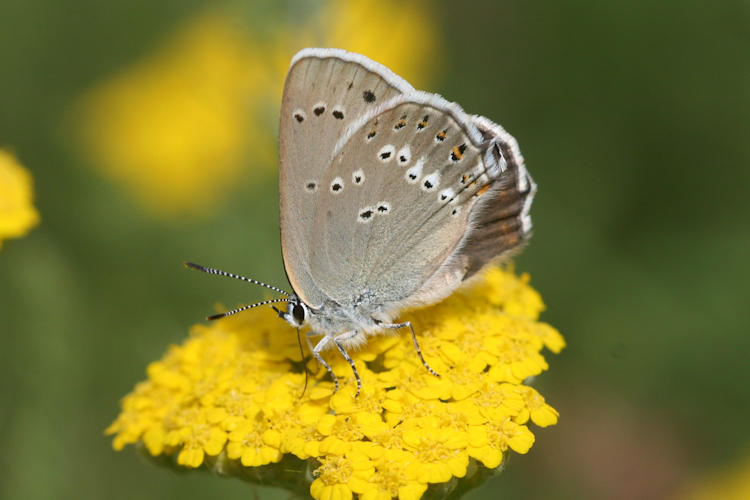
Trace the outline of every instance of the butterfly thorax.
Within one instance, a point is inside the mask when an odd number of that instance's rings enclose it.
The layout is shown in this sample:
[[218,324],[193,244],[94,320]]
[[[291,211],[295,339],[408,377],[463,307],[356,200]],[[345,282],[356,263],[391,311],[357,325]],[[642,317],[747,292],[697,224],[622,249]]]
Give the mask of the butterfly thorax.
[[366,334],[379,329],[379,324],[389,318],[380,318],[379,308],[364,304],[352,306],[339,304],[334,301],[328,300],[319,309],[310,311],[308,323],[314,332],[331,336],[356,330]]
[[389,323],[391,319],[390,315],[384,312],[384,308],[374,298],[364,293],[351,304],[343,305],[330,299],[326,300],[321,307],[314,309],[305,304],[296,294],[289,296],[287,311],[276,310],[280,317],[297,329],[309,325],[314,333],[334,337],[340,334],[355,331],[368,334],[380,329],[381,323]]

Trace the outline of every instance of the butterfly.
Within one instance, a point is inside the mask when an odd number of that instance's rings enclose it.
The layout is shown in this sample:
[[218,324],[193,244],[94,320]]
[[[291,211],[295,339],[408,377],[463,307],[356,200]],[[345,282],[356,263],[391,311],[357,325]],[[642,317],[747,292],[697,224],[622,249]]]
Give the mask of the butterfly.
[[[287,310],[273,309],[294,328],[311,327],[305,338],[315,359],[328,370],[338,390],[338,380],[320,352],[336,348],[352,368],[359,394],[362,383],[349,351],[366,343],[370,336],[390,330],[409,329],[418,356],[429,373],[439,376],[424,359],[411,323],[397,320],[400,311],[441,301],[489,263],[505,259],[519,251],[531,236],[530,208],[537,188],[525,166],[516,140],[501,127],[485,117],[465,113],[460,106],[434,93],[419,91],[384,66],[361,55],[338,49],[306,48],[293,57],[283,91],[280,122],[280,214],[283,261],[293,294],[249,278],[186,262],[187,266],[204,272],[236,278],[273,289],[286,297],[260,302],[210,317],[216,319],[258,306],[285,301]],[[323,336],[313,347],[310,336]]]

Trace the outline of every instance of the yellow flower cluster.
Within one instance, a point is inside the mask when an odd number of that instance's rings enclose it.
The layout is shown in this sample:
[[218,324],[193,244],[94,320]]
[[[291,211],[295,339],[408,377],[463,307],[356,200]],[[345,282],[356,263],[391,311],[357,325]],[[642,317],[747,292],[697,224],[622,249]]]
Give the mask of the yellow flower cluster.
[[114,435],[113,447],[120,451],[126,444],[141,443],[151,456],[174,456],[178,465],[189,467],[209,466],[219,471],[269,483],[295,466],[303,478],[308,467],[309,493],[316,499],[348,499],[357,493],[361,499],[419,499],[431,484],[436,485],[500,466],[508,450],[526,454],[535,440],[528,423],[543,427],[557,423],[558,414],[526,380],[548,368],[540,350],[561,351],[565,340],[552,326],[536,321],[543,307],[539,294],[528,285],[528,276],[517,277],[510,271],[492,268],[473,284],[463,288],[439,304],[403,315],[413,323],[425,358],[441,376],[436,378],[421,365],[408,334],[375,337],[353,356],[363,384],[357,399],[351,369],[334,351],[326,357],[344,384],[336,394],[325,370],[309,360],[308,368],[314,373],[303,395],[304,374],[295,332],[267,310],[252,311],[205,326],[196,326],[184,345],[171,347],[163,359],[148,366],[148,379],[122,400],[122,412],[106,432]]
[[276,24],[272,36],[253,33],[237,21],[248,14],[232,15],[231,10],[204,12],[189,21],[154,51],[93,88],[81,98],[73,112],[75,137],[92,164],[130,191],[138,201],[155,213],[166,216],[205,213],[234,187],[246,166],[271,172],[276,163],[276,136],[282,84],[293,54],[305,46],[333,46],[363,53],[410,77],[424,78],[428,72],[429,56],[435,49],[433,23],[423,14],[429,11],[422,2],[405,4],[394,0],[328,0],[304,19],[269,19],[269,24]]
[[39,215],[32,203],[33,196],[32,185],[32,179],[30,173],[20,165],[14,156],[4,150],[0,150],[0,246],[3,239],[22,237],[39,222]]

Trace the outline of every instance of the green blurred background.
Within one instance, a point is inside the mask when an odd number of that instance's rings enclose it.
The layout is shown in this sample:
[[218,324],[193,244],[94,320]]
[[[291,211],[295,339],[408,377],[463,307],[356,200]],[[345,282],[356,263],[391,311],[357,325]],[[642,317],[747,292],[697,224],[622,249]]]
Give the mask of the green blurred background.
[[[512,456],[506,471],[468,498],[561,498],[608,499],[685,497],[695,482],[741,457],[750,444],[750,393],[748,389],[750,246],[747,195],[750,176],[750,2],[545,1],[424,2],[401,18],[405,3],[393,2],[358,19],[366,25],[371,16],[387,19],[377,33],[385,43],[399,35],[405,44],[394,51],[410,51],[410,35],[428,22],[433,36],[416,56],[426,74],[398,68],[406,77],[504,125],[517,138],[540,189],[533,209],[535,237],[515,266],[530,275],[549,308],[542,318],[561,330],[569,345],[560,356],[547,355],[551,370],[537,378],[536,386],[561,413],[559,425],[535,431],[538,441],[527,456]],[[11,150],[34,177],[41,224],[23,239],[5,241],[0,252],[0,384],[0,497],[9,499],[86,498],[249,498],[284,498],[286,494],[200,473],[179,474],[144,463],[131,448],[115,454],[102,430],[117,416],[119,399],[144,377],[144,368],[220,302],[231,305],[261,298],[263,291],[185,271],[180,262],[188,259],[285,285],[279,246],[275,159],[257,162],[244,155],[236,174],[210,203],[155,211],[114,176],[99,168],[78,134],[77,104],[95,88],[157,50],[181,26],[218,4],[195,1],[1,0],[0,5],[0,146]],[[260,46],[254,64],[278,66],[308,41],[294,30],[322,9],[320,3],[259,1],[222,3],[222,10]],[[283,69],[275,74],[254,121],[273,139]],[[310,38],[327,41],[325,21]],[[270,39],[282,50],[265,50]]]

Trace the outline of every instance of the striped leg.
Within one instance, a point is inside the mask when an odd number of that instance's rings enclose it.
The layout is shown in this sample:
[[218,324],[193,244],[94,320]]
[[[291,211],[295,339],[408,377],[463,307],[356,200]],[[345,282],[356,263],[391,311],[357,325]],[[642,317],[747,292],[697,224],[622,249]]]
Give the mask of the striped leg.
[[361,380],[357,370],[354,362],[347,352],[344,349],[340,342],[345,341],[357,335],[358,331],[349,331],[341,334],[333,338],[333,341],[340,352],[345,359],[350,365],[353,371],[356,380],[357,388],[355,395],[355,398],[357,398],[360,392],[361,386]]
[[424,367],[433,375],[437,377],[441,376],[431,368],[427,363],[424,358],[420,348],[413,328],[410,321],[405,322],[396,324],[384,324],[380,326],[390,329],[399,329],[403,327],[408,327],[410,330],[414,346],[419,357]]
[[329,373],[334,383],[334,394],[338,391],[339,386],[338,379],[331,368],[322,357],[320,353],[328,344],[331,338],[327,336],[325,336],[318,342],[314,348],[313,347],[310,341],[310,337],[318,334],[311,332],[306,332],[306,341],[309,348],[315,358]]

